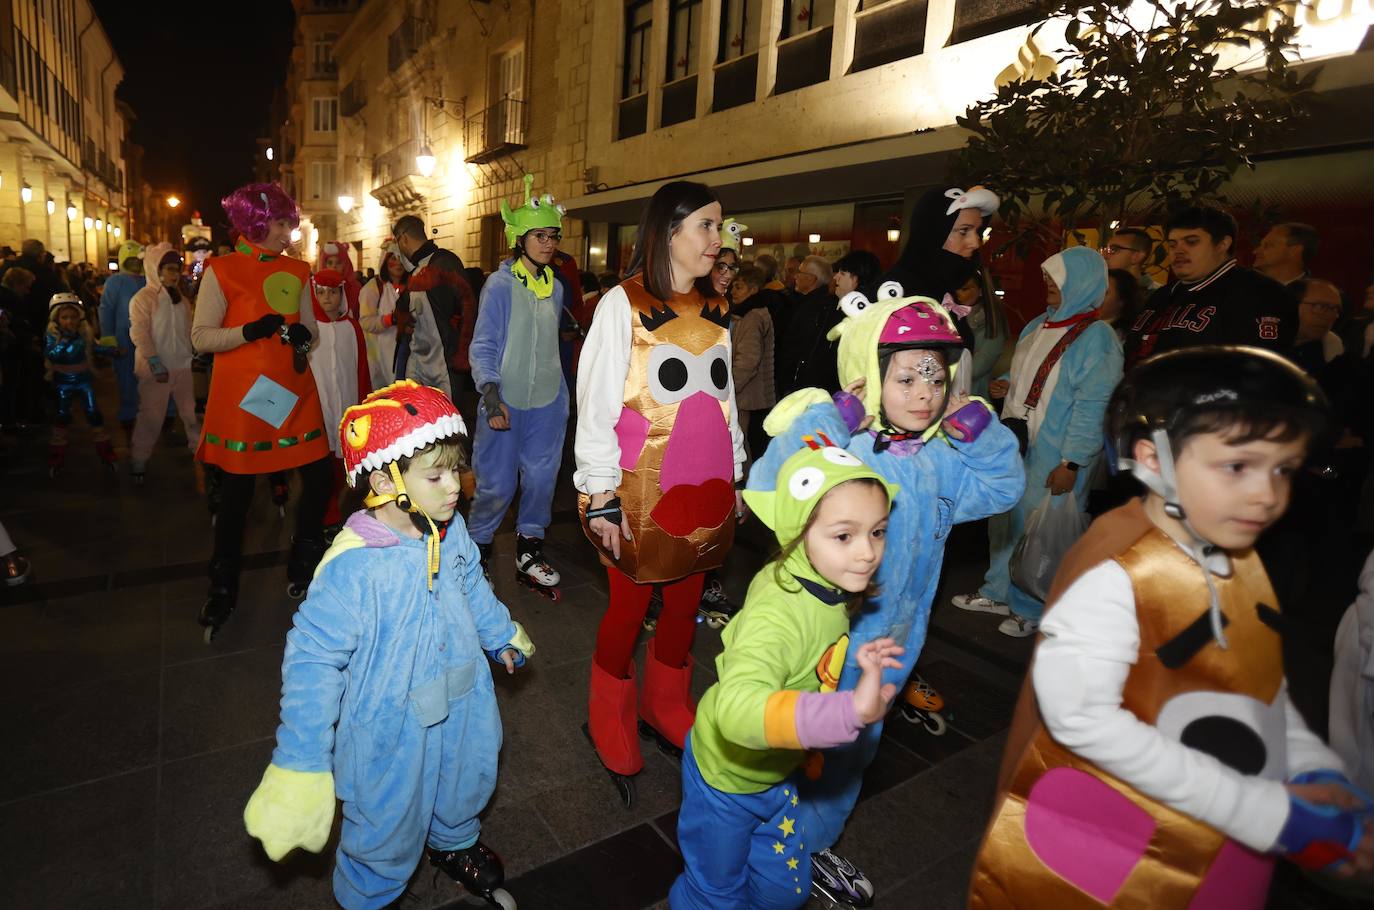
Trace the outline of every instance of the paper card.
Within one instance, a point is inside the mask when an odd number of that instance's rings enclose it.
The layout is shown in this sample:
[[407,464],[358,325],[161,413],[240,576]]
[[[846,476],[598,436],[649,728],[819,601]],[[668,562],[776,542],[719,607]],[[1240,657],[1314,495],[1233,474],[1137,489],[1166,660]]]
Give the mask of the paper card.
[[242,409],[278,429],[284,424],[299,399],[296,394],[264,375],[260,375],[239,404]]

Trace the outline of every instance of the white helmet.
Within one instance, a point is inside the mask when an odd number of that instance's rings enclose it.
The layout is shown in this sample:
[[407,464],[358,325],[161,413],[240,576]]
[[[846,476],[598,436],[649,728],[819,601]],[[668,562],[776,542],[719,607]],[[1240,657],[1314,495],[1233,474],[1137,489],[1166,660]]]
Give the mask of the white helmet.
[[84,309],[84,304],[78,295],[70,291],[62,291],[53,295],[50,300],[49,307],[50,316],[57,307],[64,305],[73,305]]

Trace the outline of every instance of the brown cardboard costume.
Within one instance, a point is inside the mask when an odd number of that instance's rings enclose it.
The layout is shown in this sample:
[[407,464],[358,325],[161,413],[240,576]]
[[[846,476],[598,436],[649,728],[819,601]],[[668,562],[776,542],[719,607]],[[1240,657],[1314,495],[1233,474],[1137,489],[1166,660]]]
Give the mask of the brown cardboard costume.
[[[1273,860],[1236,843],[1208,825],[1162,805],[1055,743],[1041,723],[1028,677],[1014,719],[992,821],[976,861],[969,902],[971,908],[1242,908],[1264,906]],[[1215,579],[1230,648],[1216,647],[1205,608],[1209,595],[1198,565],[1149,520],[1137,500],[1101,518],[1065,558],[1050,598],[1057,599],[1082,573],[1106,560],[1115,560],[1128,574],[1134,591],[1140,635],[1139,653],[1123,687],[1122,705],[1144,722],[1246,773],[1281,780],[1285,777],[1284,707],[1281,648],[1273,590],[1255,553],[1233,555],[1231,577]]]
[[615,428],[621,454],[622,479],[617,492],[633,538],[621,541],[621,557],[614,560],[587,526],[588,495],[578,496],[583,527],[604,562],[641,584],[671,581],[720,566],[734,536],[734,450],[729,423],[730,359],[727,305],[720,299],[707,300],[694,290],[662,303],[646,291],[639,275],[621,284],[631,304],[632,342],[622,410]]

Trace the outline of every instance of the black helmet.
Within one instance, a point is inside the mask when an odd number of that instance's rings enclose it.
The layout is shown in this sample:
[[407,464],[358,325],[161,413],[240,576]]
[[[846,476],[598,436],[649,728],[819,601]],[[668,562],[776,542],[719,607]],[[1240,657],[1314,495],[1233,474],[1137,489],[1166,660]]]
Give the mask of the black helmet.
[[1106,437],[1115,457],[1113,466],[1127,467],[1136,441],[1162,431],[1172,435],[1200,413],[1230,412],[1267,437],[1267,430],[1297,423],[1317,438],[1328,431],[1331,417],[1327,398],[1316,382],[1290,361],[1270,351],[1253,347],[1208,345],[1171,351],[1147,359],[1128,373],[1114,391],[1106,412]]

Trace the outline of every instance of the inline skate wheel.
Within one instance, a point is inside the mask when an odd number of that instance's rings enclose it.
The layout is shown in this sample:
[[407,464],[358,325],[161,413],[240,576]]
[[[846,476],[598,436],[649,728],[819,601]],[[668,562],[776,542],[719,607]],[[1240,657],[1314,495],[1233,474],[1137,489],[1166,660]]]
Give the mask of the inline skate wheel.
[[517,903],[510,893],[503,888],[496,888],[491,892],[490,897],[486,899],[493,906],[499,907],[502,910],[517,910]]
[[722,630],[727,624],[723,619],[716,617],[708,617],[706,621],[709,627],[715,630]]
[[947,731],[947,723],[942,715],[938,713],[926,714],[921,720],[925,729],[933,735],[938,736],[944,735]]
[[285,518],[285,507],[279,504],[278,509],[279,518]]
[[211,644],[217,631],[215,626],[207,626],[203,631],[203,637],[204,643],[208,645]]
[[309,585],[300,585],[295,583],[291,583],[286,587],[287,594],[291,599],[298,600],[304,597],[304,596]]

